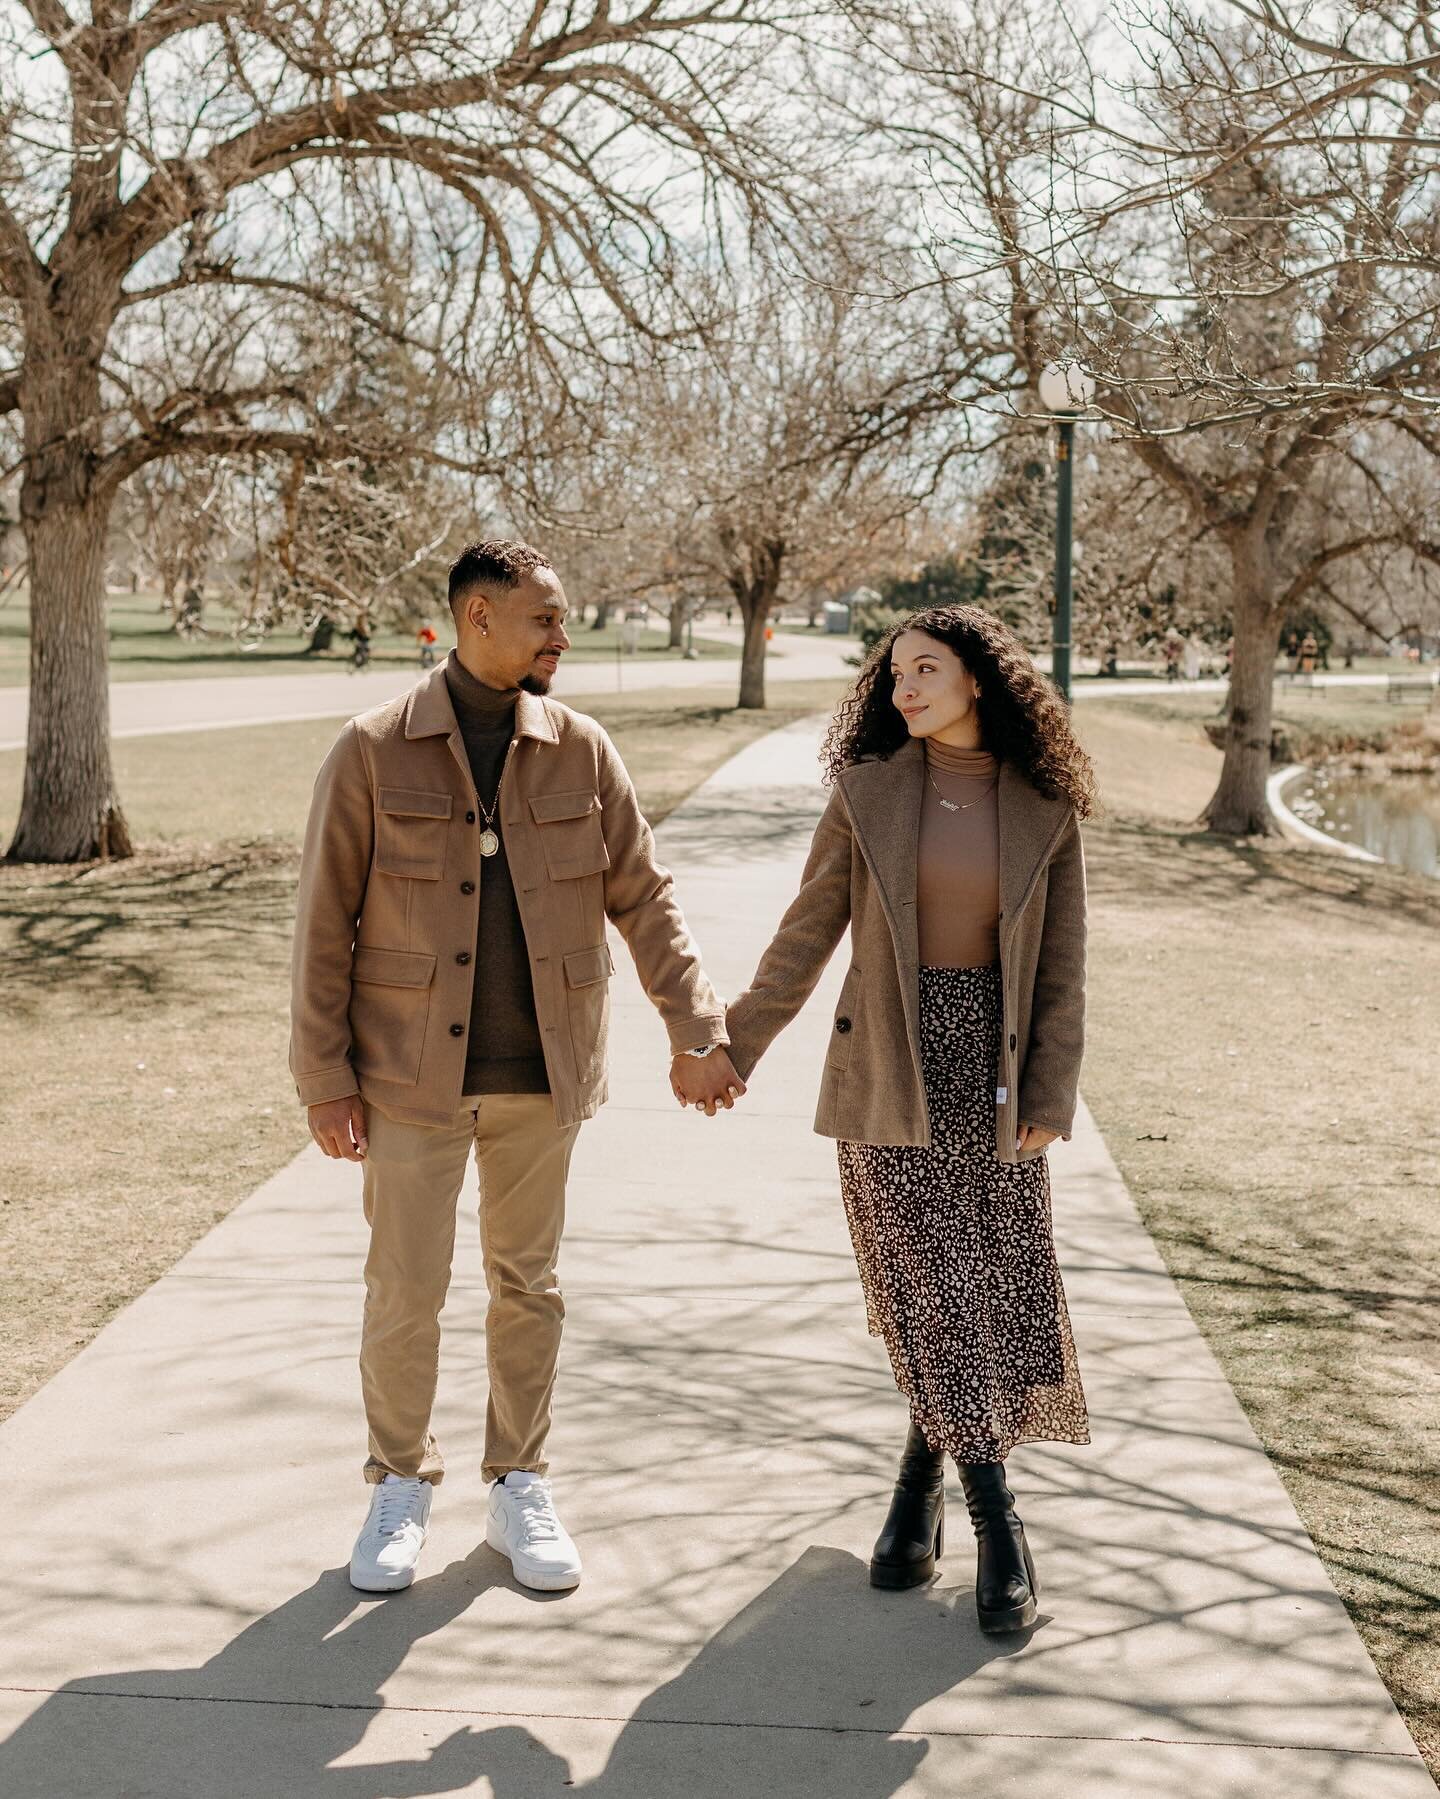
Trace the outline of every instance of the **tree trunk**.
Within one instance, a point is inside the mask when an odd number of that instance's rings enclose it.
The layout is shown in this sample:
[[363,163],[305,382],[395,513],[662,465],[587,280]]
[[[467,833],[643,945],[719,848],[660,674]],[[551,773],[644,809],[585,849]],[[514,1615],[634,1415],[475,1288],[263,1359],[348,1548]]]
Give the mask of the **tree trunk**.
[[766,702],[766,635],[770,608],[768,598],[758,600],[753,597],[742,604],[743,640],[738,708],[743,709],[764,709]]
[[1274,665],[1280,621],[1271,600],[1273,590],[1268,559],[1243,542],[1232,549],[1234,572],[1233,632],[1234,644],[1223,764],[1219,784],[1200,817],[1210,830],[1225,835],[1274,835],[1278,832],[1265,793],[1270,772]]
[[20,815],[7,858],[19,861],[63,863],[131,855],[131,839],[115,792],[109,739],[108,644],[104,588],[104,563],[109,517],[109,499],[92,496],[80,505],[51,503],[29,483],[21,496],[29,558],[31,629],[27,753]]
[[683,648],[684,644],[687,604],[682,598],[672,601],[669,610],[669,640],[668,647],[673,650]]
[[595,618],[590,628],[594,631],[602,631],[608,626],[611,603],[610,599],[602,599],[596,602]]

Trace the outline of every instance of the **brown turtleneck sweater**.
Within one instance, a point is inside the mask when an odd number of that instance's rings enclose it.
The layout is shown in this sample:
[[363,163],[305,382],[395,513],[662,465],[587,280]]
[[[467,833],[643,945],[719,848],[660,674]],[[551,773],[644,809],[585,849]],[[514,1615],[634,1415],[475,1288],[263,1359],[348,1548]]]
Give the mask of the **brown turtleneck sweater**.
[[[969,967],[990,963],[998,959],[999,853],[997,784],[999,761],[984,749],[960,749],[925,740],[926,772],[919,834],[917,900],[920,958],[922,966]],[[951,813],[940,804],[941,795],[967,809]]]
[[[544,1093],[550,1090],[534,1001],[528,949],[518,908],[497,808],[494,827],[501,840],[497,854],[480,860],[480,899],[471,1011],[463,1094]],[[476,791],[487,807],[494,805],[509,746],[513,738],[518,689],[497,690],[478,680],[461,664],[452,648],[445,665],[445,680],[464,742]]]

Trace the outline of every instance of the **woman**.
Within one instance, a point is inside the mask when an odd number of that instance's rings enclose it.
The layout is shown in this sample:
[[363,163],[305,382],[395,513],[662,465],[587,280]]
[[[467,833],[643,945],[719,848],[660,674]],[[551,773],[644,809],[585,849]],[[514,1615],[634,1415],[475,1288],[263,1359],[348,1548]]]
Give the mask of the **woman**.
[[1032,1557],[1005,1478],[1005,1457],[1018,1441],[1089,1442],[1088,1419],[1052,1237],[1047,1145],[1071,1135],[1084,1034],[1085,878],[1078,821],[1094,809],[1093,767],[1073,736],[1065,707],[1006,625],[977,607],[923,610],[878,643],[832,723],[823,757],[833,790],[793,901],[746,992],[727,1011],[731,1059],[743,1079],[808,997],[848,923],[854,952],[834,1020],[814,1128],[837,1139],[842,1192],[873,1334],[882,1337],[912,1418],[892,1502],[869,1566],[873,1585],[900,1589],[928,1579],[943,1548],[944,1456],[955,1457],[979,1547],[976,1596],[982,1629],[1016,1630],[1035,1620],[1037,1586]]

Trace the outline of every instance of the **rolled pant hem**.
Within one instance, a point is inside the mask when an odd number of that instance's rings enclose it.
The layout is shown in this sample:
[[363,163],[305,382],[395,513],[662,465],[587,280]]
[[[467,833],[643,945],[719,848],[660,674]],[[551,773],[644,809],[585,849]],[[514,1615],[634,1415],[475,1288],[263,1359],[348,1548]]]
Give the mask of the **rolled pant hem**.
[[402,1478],[416,1478],[435,1486],[441,1485],[444,1475],[444,1470],[422,1472],[411,1475],[405,1475],[399,1470],[372,1461],[366,1463],[363,1469],[363,1477],[367,1484],[381,1484],[388,1475],[393,1473]]
[[541,1477],[547,1476],[549,1469],[548,1461],[542,1460],[532,1465],[512,1463],[487,1463],[482,1465],[482,1479],[487,1485],[503,1479],[509,1472],[526,1472]]

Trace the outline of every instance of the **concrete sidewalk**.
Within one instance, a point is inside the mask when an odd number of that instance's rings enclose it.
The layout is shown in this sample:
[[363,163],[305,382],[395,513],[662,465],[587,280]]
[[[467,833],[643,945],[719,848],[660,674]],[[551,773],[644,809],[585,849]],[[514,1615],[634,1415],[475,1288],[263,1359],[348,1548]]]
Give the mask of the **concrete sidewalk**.
[[[938,1584],[906,1595],[872,1592],[864,1573],[906,1421],[880,1346],[867,1337],[828,1144],[809,1123],[842,955],[806,1013],[763,1061],[743,1109],[714,1121],[677,1110],[666,1089],[664,1037],[617,947],[614,1100],[580,1138],[564,1273],[570,1311],[553,1454],[562,1508],[586,1555],[586,1581],[570,1596],[528,1595],[482,1542],[483,1294],[474,1227],[462,1231],[437,1418],[449,1463],[420,1582],[407,1594],[373,1601],[350,1590],[343,1567],[365,1504],[356,1351],[362,1235],[356,1171],[307,1152],[250,1198],[0,1430],[12,1548],[0,1611],[0,1792],[13,1799],[392,1799],[429,1793],[528,1798],[575,1791],[616,1799],[886,1799],[895,1794],[1084,1799],[1204,1793],[1207,1799],[1432,1799],[1435,1790],[1272,1469],[1170,1280],[1088,1115],[1052,1154],[1057,1230],[1092,1418],[1091,1447],[1023,1446],[1010,1461],[1042,1582],[1040,1623],[1022,1638],[983,1639],[973,1619],[973,1548],[953,1486],[950,1544]],[[792,891],[818,808],[812,728],[754,744],[666,824],[661,839],[718,986],[737,992]]]

